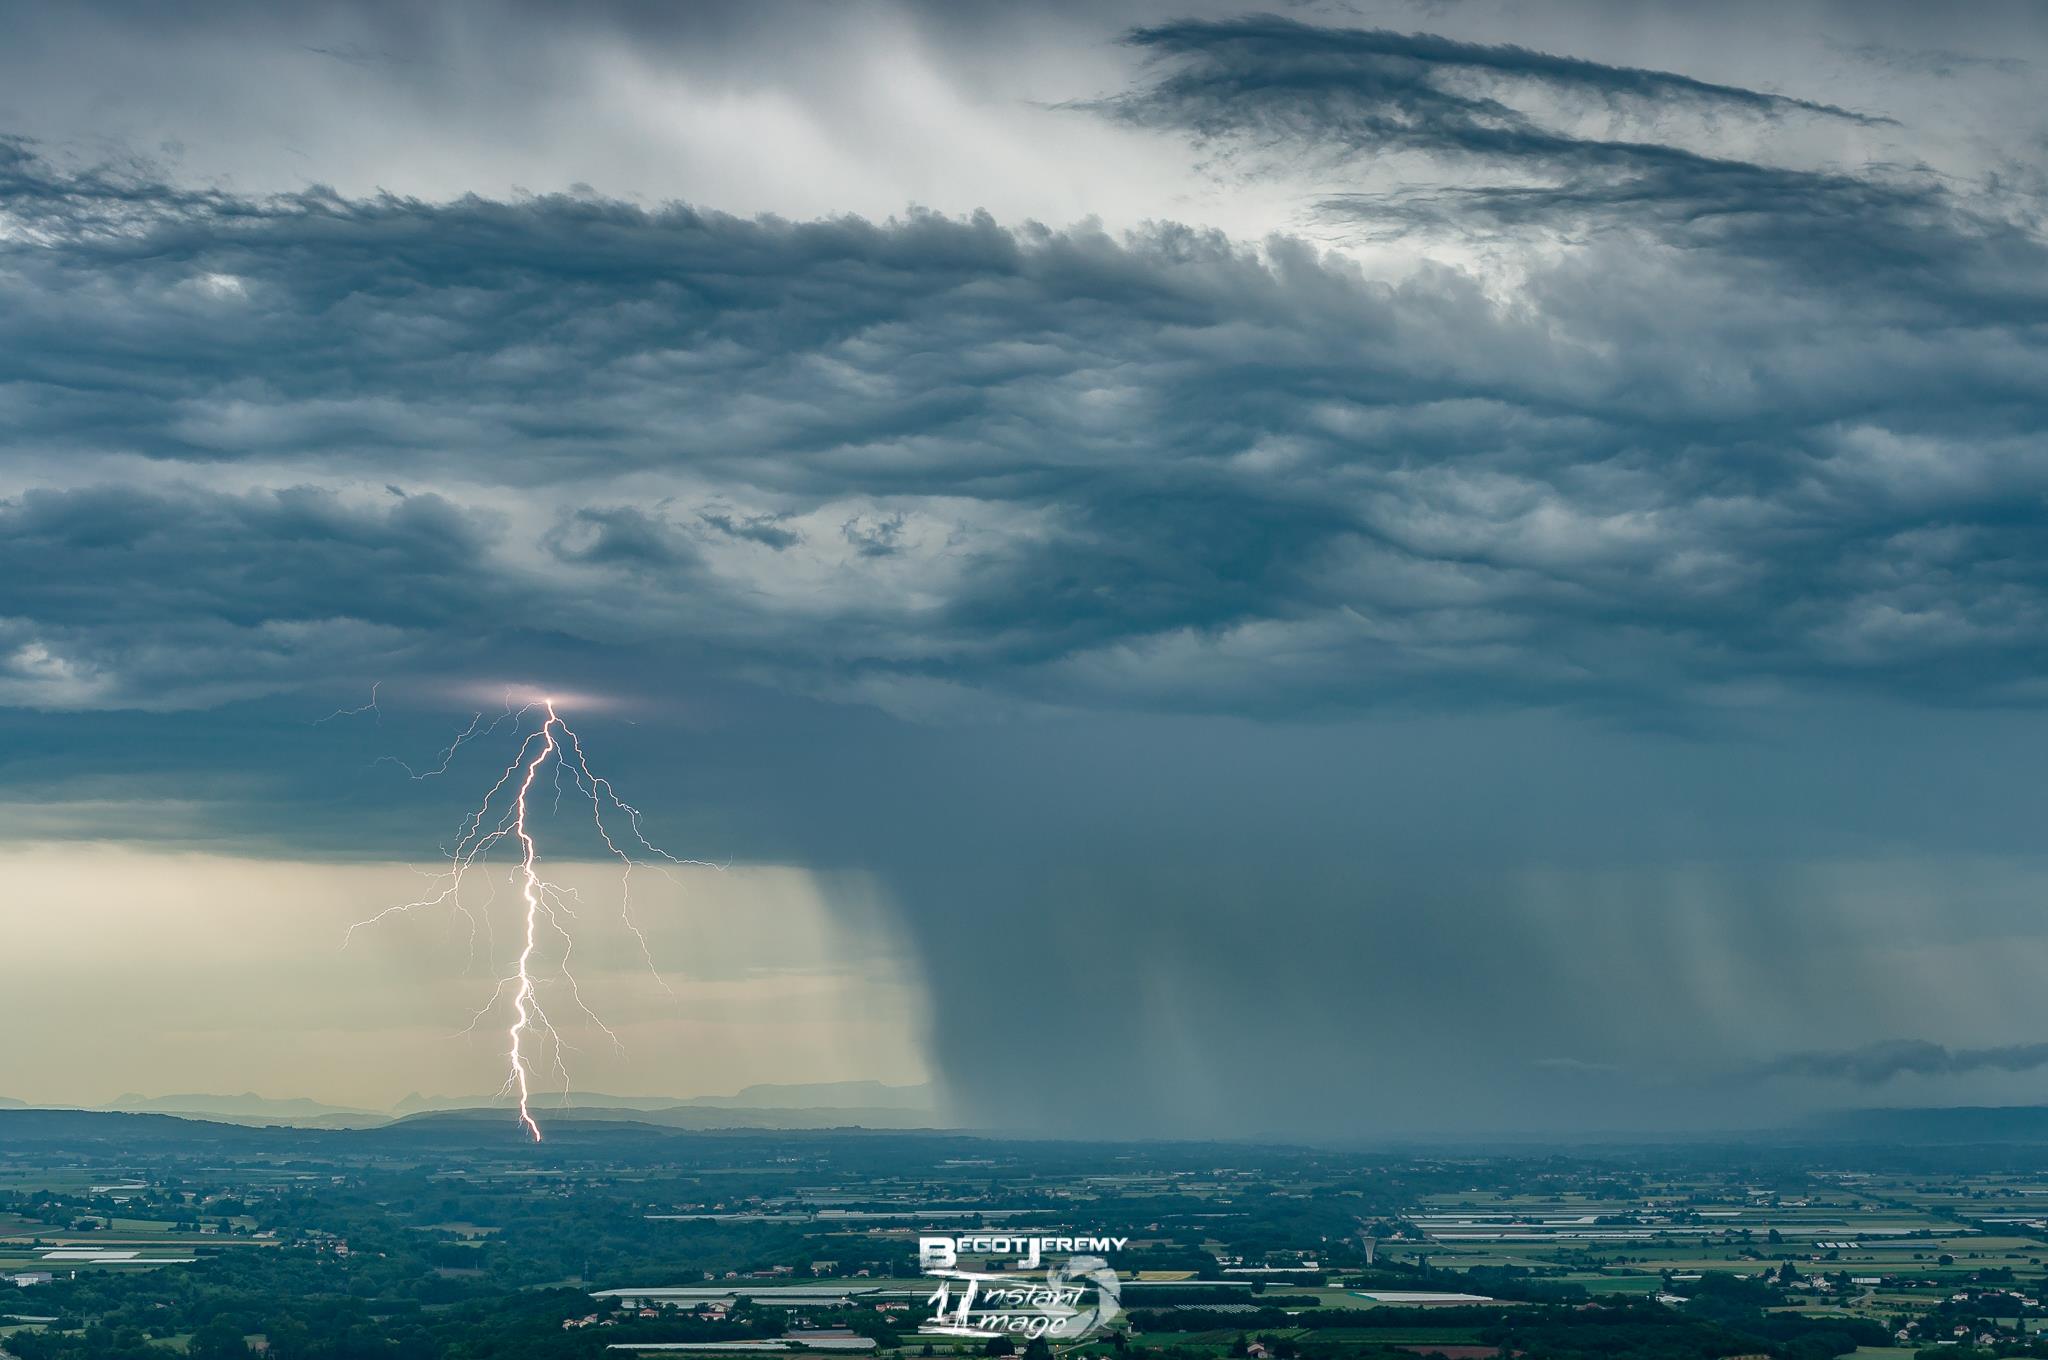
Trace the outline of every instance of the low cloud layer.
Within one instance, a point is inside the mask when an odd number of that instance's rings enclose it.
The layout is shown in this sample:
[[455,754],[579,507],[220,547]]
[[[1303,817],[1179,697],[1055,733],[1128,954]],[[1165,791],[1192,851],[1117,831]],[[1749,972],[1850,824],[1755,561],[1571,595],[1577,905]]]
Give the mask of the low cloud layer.
[[1588,138],[1551,127],[1516,103],[1551,101],[1560,115],[1591,109],[1670,127],[1672,115],[1819,116],[1863,125],[1889,121],[1822,102],[1697,79],[1673,72],[1612,65],[1505,44],[1462,41],[1435,34],[1321,26],[1267,15],[1224,20],[1189,20],[1135,29],[1125,41],[1166,67],[1149,85],[1098,103],[1102,110],[1132,121],[1185,128],[1210,139],[1248,138],[1265,147],[1322,155],[1402,147],[1440,153],[1599,159],[1650,145]]
[[6,611],[8,696],[44,706],[206,703],[222,691],[210,652],[238,638],[264,659],[225,682],[245,693],[331,675],[336,650],[361,654],[366,680],[427,637],[444,649],[518,625],[614,644],[654,630],[689,636],[784,684],[917,710],[972,700],[1250,712],[1547,702],[1642,714],[1785,690],[1849,689],[1946,702],[2032,702],[2044,649],[2041,456],[2036,239],[1855,210],[1774,188],[1803,245],[1858,279],[1849,290],[1774,258],[1784,289],[1751,287],[1752,236],[1737,258],[1657,237],[1654,200],[1636,230],[1529,268],[1510,301],[1475,277],[1435,268],[1389,283],[1293,240],[1248,246],[1176,226],[1129,237],[933,217],[791,223],[570,197],[447,204],[176,190],[142,170],[65,171],[18,144],[5,162],[14,481],[3,514],[19,590]]
[[[1155,77],[1139,88],[1093,106],[1117,120],[1184,133],[1212,155],[1268,167],[1300,162],[1321,171],[1327,220],[1373,237],[1427,231],[1462,237],[1555,239],[1617,251],[1628,247],[1593,235],[1632,232],[1635,247],[1713,253],[1714,259],[1665,255],[1664,267],[1771,287],[1779,304],[1866,315],[1877,325],[1947,315],[1967,325],[2038,324],[2048,300],[2041,287],[2038,176],[2024,166],[1970,182],[1922,165],[1858,155],[1870,130],[1895,120],[1812,100],[1500,45],[1260,18],[1173,24],[1134,31],[1127,41],[1155,59]],[[1386,162],[1423,174],[1387,174]]]

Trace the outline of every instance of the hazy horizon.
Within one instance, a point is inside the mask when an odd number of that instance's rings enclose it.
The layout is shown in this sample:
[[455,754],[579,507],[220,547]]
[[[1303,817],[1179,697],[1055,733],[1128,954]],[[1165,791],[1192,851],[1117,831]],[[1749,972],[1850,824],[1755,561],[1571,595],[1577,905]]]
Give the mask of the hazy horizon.
[[[435,1107],[502,1105],[507,1098],[500,1092],[483,1092],[461,1095],[412,1091],[382,1106],[341,1104],[304,1091],[253,1091],[163,1092],[125,1091],[101,1101],[62,1104],[22,1100],[0,1092],[0,1100],[58,1108],[109,1109],[131,1102],[174,1108],[168,1103],[180,1100],[233,1101],[249,1100],[279,1105],[304,1104],[340,1111],[368,1113],[386,1113]],[[559,1094],[576,1101],[607,1100],[642,1102],[706,1102],[716,1106],[739,1106],[749,1091],[824,1091],[833,1088],[873,1088],[890,1093],[931,1092],[929,1083],[888,1083],[859,1080],[812,1083],[760,1083],[733,1092],[661,1093],[657,1092],[627,1093],[578,1090]],[[859,1108],[823,1103],[802,1105],[779,1104],[769,1108]]]

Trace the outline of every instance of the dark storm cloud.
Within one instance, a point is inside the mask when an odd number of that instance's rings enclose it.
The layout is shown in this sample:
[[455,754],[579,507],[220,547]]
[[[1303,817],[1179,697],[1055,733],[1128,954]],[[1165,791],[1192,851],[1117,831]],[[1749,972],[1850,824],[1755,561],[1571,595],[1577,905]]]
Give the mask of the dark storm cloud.
[[841,527],[842,535],[860,556],[871,558],[893,556],[898,552],[905,523],[904,517],[899,513],[877,521],[849,520]]
[[506,601],[472,566],[487,537],[473,517],[432,494],[358,506],[317,487],[222,494],[186,487],[164,491],[98,486],[71,490],[33,489],[0,506],[0,578],[8,582],[0,634],[0,692],[11,702],[50,707],[208,703],[302,685],[310,668],[403,663],[420,639],[455,627],[465,615],[499,613]]
[[803,541],[801,534],[782,526],[788,515],[757,515],[739,516],[717,511],[707,511],[700,514],[701,522],[731,537],[757,542],[778,550],[792,547]]
[[693,559],[689,547],[670,526],[658,517],[632,507],[577,508],[545,538],[546,549],[565,562],[628,568],[671,568]]
[[[795,223],[575,197],[448,203],[177,191],[136,168],[66,172],[13,148],[4,205],[25,228],[3,249],[10,305],[0,319],[14,466],[92,495],[94,460],[142,456],[125,515],[62,549],[63,584],[21,592],[7,611],[14,636],[101,680],[94,702],[177,702],[189,629],[285,624],[308,610],[419,637],[501,628],[489,591],[464,610],[437,611],[366,557],[268,548],[242,497],[207,489],[180,469],[241,467],[254,484],[431,488],[378,515],[446,518],[449,575],[486,560],[518,586],[521,622],[603,642],[660,622],[796,685],[916,708],[919,686],[1075,704],[1267,712],[1349,708],[1423,696],[1437,704],[1565,702],[1640,715],[1741,686],[1843,686],[1954,703],[2027,699],[2048,649],[2048,559],[2036,512],[2048,465],[2036,438],[2048,389],[2035,338],[2037,240],[1918,221],[1879,185],[1870,212],[1808,206],[1791,250],[1834,257],[1855,288],[1815,276],[1772,297],[1741,286],[1739,265],[1676,270],[1660,240],[1631,235],[1534,271],[1511,305],[1449,270],[1382,284],[1290,240],[1255,249],[1171,225],[1126,238],[935,217]],[[145,524],[166,561],[148,564],[114,524]]]
[[1924,1040],[1895,1040],[1875,1043],[1850,1050],[1794,1053],[1756,1068],[1753,1075],[1762,1078],[1788,1076],[1850,1081],[1873,1086],[1903,1075],[1933,1077],[1985,1071],[2028,1072],[2048,1065],[2048,1042],[1983,1048],[1951,1048]]
[[1868,124],[1879,120],[1828,104],[1689,78],[1675,73],[1609,65],[1506,45],[1487,45],[1431,35],[1316,26],[1271,15],[1221,21],[1188,21],[1136,29],[1126,40],[1168,67],[1154,83],[1096,106],[1128,121],[1187,128],[1206,137],[1250,137],[1265,146],[1286,143],[1312,151],[1398,147],[1479,155],[1612,156],[1621,146],[1551,131],[1509,102],[1516,84],[1595,105],[1652,111],[1737,112],[1767,116],[1798,112]]
[[[2014,300],[2013,320],[2037,319],[2042,305],[2040,240],[1992,211],[1971,211],[1928,171],[1886,166],[1844,170],[1764,164],[1703,152],[1725,117],[1750,118],[1768,138],[1790,117],[1864,126],[1887,121],[1822,103],[1651,71],[1421,35],[1329,28],[1267,18],[1138,29],[1128,41],[1158,58],[1163,70],[1151,84],[1095,106],[1124,121],[1184,130],[1214,148],[1364,167],[1377,153],[1424,152],[1440,167],[1435,182],[1331,195],[1323,205],[1331,218],[1380,235],[1427,226],[1467,233],[1543,227],[1573,231],[1638,227],[1665,245],[1713,248],[1796,276],[1800,287],[1849,288],[1869,301],[1946,303],[1961,289],[1980,317]],[[1605,129],[1618,119],[1642,135],[1622,138]],[[1598,130],[1580,130],[1590,112],[1606,115]]]

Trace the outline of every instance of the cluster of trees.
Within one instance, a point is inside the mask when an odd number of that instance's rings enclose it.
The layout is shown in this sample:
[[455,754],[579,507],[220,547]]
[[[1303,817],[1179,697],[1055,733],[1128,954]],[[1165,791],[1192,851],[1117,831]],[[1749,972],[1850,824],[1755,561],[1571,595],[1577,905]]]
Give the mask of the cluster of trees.
[[[1759,1283],[1725,1276],[1730,1286],[1708,1288],[1683,1310],[1647,1302],[1608,1301],[1597,1305],[1543,1305],[1349,1309],[1329,1308],[1294,1314],[1275,1309],[1230,1319],[1250,1330],[1285,1329],[1291,1335],[1265,1336],[1266,1350],[1284,1360],[1314,1360],[1375,1350],[1370,1333],[1411,1334],[1419,1330],[1463,1330],[1509,1354],[1536,1360],[1718,1360],[1729,1355],[1766,1354],[1789,1360],[1831,1360],[1860,1346],[1888,1346],[1889,1334],[1880,1323],[1841,1318],[1818,1319],[1767,1311],[1775,1296]],[[1138,1335],[1205,1330],[1215,1325],[1216,1314],[1194,1310],[1144,1310],[1130,1315]],[[1318,1338],[1322,1332],[1344,1332],[1343,1340]]]

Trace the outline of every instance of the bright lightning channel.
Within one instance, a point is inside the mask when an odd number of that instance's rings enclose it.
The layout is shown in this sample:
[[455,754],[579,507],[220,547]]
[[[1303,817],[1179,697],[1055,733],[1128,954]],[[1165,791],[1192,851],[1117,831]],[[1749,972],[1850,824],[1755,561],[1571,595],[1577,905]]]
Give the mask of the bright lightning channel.
[[[675,856],[645,838],[641,810],[621,799],[611,782],[593,771],[578,735],[560,715],[552,698],[542,698],[515,709],[508,698],[504,715],[483,727],[481,712],[441,755],[437,767],[417,772],[395,760],[415,780],[443,775],[462,746],[540,713],[539,725],[525,734],[514,757],[463,824],[445,871],[429,876],[435,890],[420,898],[394,905],[348,927],[344,948],[357,930],[393,915],[446,906],[467,920],[474,952],[479,920],[462,898],[463,879],[500,843],[509,841],[519,852],[515,875],[522,907],[520,946],[508,975],[500,977],[489,1001],[476,1012],[465,1032],[472,1032],[509,994],[506,1045],[507,1078],[498,1094],[517,1098],[518,1123],[535,1142],[543,1141],[542,1129],[532,1113],[537,1061],[544,1054],[567,1090],[566,1043],[541,999],[541,982],[561,983],[576,1008],[619,1048],[619,1036],[585,1003],[569,963],[575,940],[564,921],[575,918],[576,893],[544,878],[530,813],[541,774],[551,763],[557,808],[565,773],[590,804],[593,823],[608,852],[621,863],[620,920],[635,940],[651,974],[666,989],[631,905],[631,879],[644,854],[666,866],[721,867]],[[561,944],[551,977],[539,974],[544,939],[552,934]],[[625,820],[618,838],[606,821],[607,811]]]

